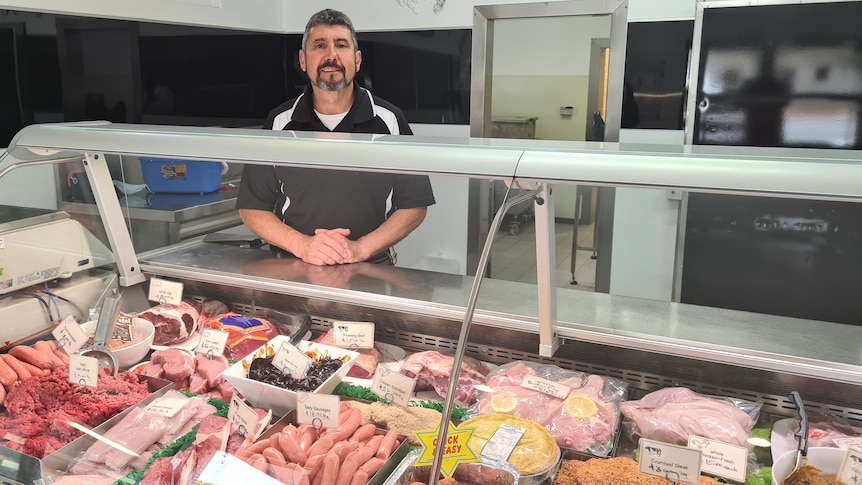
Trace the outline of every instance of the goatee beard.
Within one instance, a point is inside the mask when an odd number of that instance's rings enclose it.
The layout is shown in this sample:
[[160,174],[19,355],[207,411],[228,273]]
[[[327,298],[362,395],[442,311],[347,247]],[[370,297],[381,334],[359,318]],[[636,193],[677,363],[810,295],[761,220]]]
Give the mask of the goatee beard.
[[344,78],[337,80],[334,79],[329,81],[324,80],[322,77],[319,77],[316,84],[321,90],[326,91],[338,91],[347,88],[349,84],[347,80]]

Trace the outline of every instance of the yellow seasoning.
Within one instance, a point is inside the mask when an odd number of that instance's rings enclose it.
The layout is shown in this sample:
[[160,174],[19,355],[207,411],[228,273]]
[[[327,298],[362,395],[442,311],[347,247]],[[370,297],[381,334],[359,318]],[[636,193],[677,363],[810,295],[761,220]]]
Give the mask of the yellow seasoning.
[[[474,432],[474,428],[458,428],[450,424],[446,438],[445,449],[441,464],[441,474],[447,478],[451,477],[459,464],[464,463],[479,462],[481,458],[468,447],[467,443]],[[432,466],[440,430],[440,421],[434,430],[415,431],[414,433],[422,446],[421,452],[415,463],[416,466]]]

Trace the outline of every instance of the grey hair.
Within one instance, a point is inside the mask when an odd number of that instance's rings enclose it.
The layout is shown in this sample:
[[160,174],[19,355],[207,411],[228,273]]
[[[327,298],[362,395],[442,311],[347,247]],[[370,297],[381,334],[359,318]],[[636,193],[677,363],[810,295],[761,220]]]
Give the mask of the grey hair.
[[347,27],[349,29],[354,47],[354,51],[358,49],[358,43],[355,30],[349,17],[341,11],[330,9],[324,9],[311,16],[306,25],[302,40],[302,50],[305,51],[308,38],[311,29],[316,26],[323,24],[331,26],[335,26],[339,25]]

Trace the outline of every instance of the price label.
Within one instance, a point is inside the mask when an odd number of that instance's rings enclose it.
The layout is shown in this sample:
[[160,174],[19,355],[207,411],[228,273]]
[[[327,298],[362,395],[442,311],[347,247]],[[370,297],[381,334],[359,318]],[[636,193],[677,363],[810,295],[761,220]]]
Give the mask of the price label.
[[183,287],[183,283],[170,281],[157,278],[151,278],[149,288],[148,299],[162,304],[171,304],[178,305],[182,302]]
[[857,485],[862,484],[862,451],[854,448],[848,448],[844,459],[838,473],[837,478],[846,484],[853,485]]
[[374,334],[375,326],[373,322],[358,322],[336,321],[333,324],[333,335],[335,346],[343,348],[360,349],[370,349],[374,347]]
[[672,482],[681,482],[695,484],[700,482],[701,450],[650,440],[641,438],[639,442],[640,461],[638,463],[640,473],[664,478]]
[[283,374],[292,376],[294,378],[299,379],[303,377],[312,363],[312,359],[303,352],[288,342],[284,342],[273,358],[273,365],[277,368],[281,370]]
[[538,377],[534,376],[526,376],[520,386],[533,390],[547,394],[560,399],[565,399],[571,391],[571,387]]
[[236,427],[239,433],[245,437],[252,436],[252,438],[256,438],[253,434],[257,428],[258,420],[258,413],[235,392],[231,400],[228,413],[228,418]]
[[156,414],[163,415],[170,418],[174,417],[177,414],[189,403],[189,399],[175,398],[165,398],[163,397],[154,399],[145,409],[150,412]]
[[223,355],[225,346],[230,333],[214,329],[205,329],[203,332],[195,351],[197,353],[202,353],[210,357]]
[[839,448],[846,449],[851,448],[859,450],[862,450],[862,437],[843,437],[841,438],[833,438],[832,440]]
[[415,389],[415,380],[400,373],[378,365],[371,387],[371,391],[389,401],[395,404],[407,407]]
[[98,358],[83,356],[79,354],[74,354],[70,356],[69,382],[82,386],[93,387],[98,387]]
[[339,396],[335,395],[307,393],[308,392],[297,392],[297,422],[300,424],[306,424],[322,428],[338,428],[339,424],[339,413],[340,401]]
[[281,485],[282,483],[250,465],[242,460],[224,451],[217,450],[214,456],[210,459],[198,478],[194,483],[199,484],[207,484],[220,485],[250,483],[257,485]]
[[525,429],[506,424],[501,424],[482,449],[481,455],[490,458],[502,461],[507,461],[512,452],[525,433]]
[[747,448],[696,436],[689,436],[688,447],[700,450],[702,455],[701,466],[701,471],[740,482],[745,482],[748,459],[748,452]]
[[88,339],[84,331],[82,330],[74,316],[70,315],[62,320],[60,324],[51,332],[58,344],[69,356],[76,352],[85,344]]

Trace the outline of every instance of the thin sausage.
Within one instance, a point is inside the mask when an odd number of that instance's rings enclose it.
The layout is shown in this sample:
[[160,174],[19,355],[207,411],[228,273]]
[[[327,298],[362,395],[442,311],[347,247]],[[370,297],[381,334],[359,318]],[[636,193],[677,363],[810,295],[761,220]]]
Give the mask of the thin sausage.
[[287,463],[282,453],[275,447],[269,446],[262,451],[262,454],[267,460],[271,465],[282,467],[286,466]]
[[276,435],[278,440],[278,447],[282,452],[286,460],[292,462],[296,463],[302,466],[306,464],[307,458],[303,450],[299,446],[290,434],[280,433]]
[[301,431],[298,430],[296,441],[299,446],[301,450],[305,451],[309,449],[314,442],[319,439],[318,432],[314,427],[308,427]]
[[308,473],[304,468],[294,463],[289,463],[280,466],[270,463],[269,470],[271,475],[277,480],[286,485],[292,485],[309,484]]
[[385,435],[383,434],[378,434],[371,438],[368,443],[365,447],[370,448],[372,457],[376,454],[379,449]]
[[63,364],[68,366],[70,364],[70,360],[69,356],[63,349],[59,348],[55,350],[54,349],[54,354],[63,361]]
[[369,481],[371,475],[360,470],[355,474],[353,476],[350,482],[350,485],[366,485]]
[[19,381],[32,376],[30,372],[20,364],[22,363],[19,360],[13,356],[9,354],[0,354],[0,358],[2,358],[12,369],[17,375]]
[[39,368],[50,370],[51,368],[51,362],[49,358],[41,352],[31,347],[24,345],[18,345],[10,349],[8,353],[23,361]]
[[2,386],[0,386],[0,406],[2,406],[5,400],[7,394],[5,388]]
[[262,454],[257,453],[252,455],[246,462],[251,465],[255,468],[267,474],[268,468],[268,463],[266,459]]
[[385,460],[389,458],[389,457],[396,447],[397,431],[390,429],[385,435],[375,456],[376,456]]
[[387,461],[376,457],[372,457],[367,461],[359,467],[359,472],[364,472],[369,477],[373,476]]
[[316,455],[325,454],[330,451],[334,444],[333,440],[328,437],[322,437],[307,448],[305,452],[307,457],[310,457]]
[[356,429],[356,430],[350,437],[348,441],[358,441],[360,442],[370,438],[375,434],[376,430],[376,425],[368,423],[370,424],[363,425]]
[[324,456],[322,469],[319,474],[321,480],[320,485],[336,485],[336,478],[338,477],[339,465],[339,461],[338,456],[331,452]]
[[369,447],[366,446],[358,448],[359,464],[361,465],[365,463],[373,457],[377,451]]
[[356,442],[339,441],[332,447],[332,451],[336,453],[342,461],[350,453],[354,451],[359,448],[358,443]]
[[304,467],[308,472],[310,480],[314,480],[322,467],[323,461],[326,455],[316,455],[308,458],[308,459]]
[[361,464],[360,459],[360,450],[356,450],[349,454],[341,463],[336,481],[337,484],[349,484],[353,476],[356,472]]
[[352,408],[347,412],[339,416],[339,429],[327,429],[327,436],[330,436],[334,442],[345,440],[355,432],[361,423],[362,417],[362,413],[358,409]]
[[0,359],[0,383],[4,386],[10,386],[15,383],[18,379],[18,377],[14,370],[2,359]]
[[52,370],[43,368],[37,367],[29,363],[24,361],[20,361],[20,363],[32,376],[36,376],[40,377],[49,375]]
[[348,410],[353,408],[352,404],[351,406],[347,401],[341,401],[339,405],[339,413],[344,413]]
[[63,361],[54,353],[55,347],[50,344],[49,341],[41,340],[34,343],[33,346],[34,348],[48,359],[50,364],[50,369],[53,370],[63,365]]

